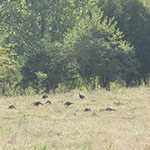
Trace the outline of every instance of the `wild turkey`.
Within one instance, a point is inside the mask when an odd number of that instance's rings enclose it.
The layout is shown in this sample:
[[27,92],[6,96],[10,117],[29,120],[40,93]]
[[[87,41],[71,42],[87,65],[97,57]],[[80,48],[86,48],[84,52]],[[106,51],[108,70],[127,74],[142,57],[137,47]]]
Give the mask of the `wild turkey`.
[[42,98],[45,99],[49,97],[47,95],[43,95]]
[[73,104],[74,103],[68,102],[67,102],[63,105],[69,106]]
[[44,105],[39,101],[38,101],[34,103],[34,106]]
[[90,108],[86,108],[84,111],[84,112],[91,111],[91,109]]
[[51,101],[47,100],[49,101],[46,101],[46,104],[52,104]]
[[86,97],[84,96],[79,93],[79,95],[80,99],[84,99]]
[[10,109],[15,109],[17,108],[13,105],[11,105],[7,108]]
[[107,111],[116,111],[116,109],[114,109],[107,107],[109,108],[104,109]]

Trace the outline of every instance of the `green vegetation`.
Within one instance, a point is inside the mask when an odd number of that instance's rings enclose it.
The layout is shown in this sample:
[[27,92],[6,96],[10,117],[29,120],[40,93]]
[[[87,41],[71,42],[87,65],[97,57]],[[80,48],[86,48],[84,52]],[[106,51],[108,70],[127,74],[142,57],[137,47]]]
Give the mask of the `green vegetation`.
[[0,3],[0,90],[0,95],[7,96],[13,95],[36,94],[54,92],[65,92],[73,89],[92,90],[102,88],[111,89],[111,84],[114,83],[121,87],[124,86],[135,86],[145,84],[149,84],[150,68],[150,49],[150,29],[150,0],[81,0],[10,0],[1,0]]

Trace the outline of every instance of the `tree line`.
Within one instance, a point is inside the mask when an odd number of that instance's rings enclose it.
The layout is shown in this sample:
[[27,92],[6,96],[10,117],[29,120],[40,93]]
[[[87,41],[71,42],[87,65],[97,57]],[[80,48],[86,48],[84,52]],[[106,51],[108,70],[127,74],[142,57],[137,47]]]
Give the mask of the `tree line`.
[[113,81],[126,87],[144,84],[148,84],[150,72],[150,29],[150,0],[67,0],[2,0],[0,3],[0,89],[1,87],[0,95],[7,95],[28,94],[71,90],[76,88],[93,90],[97,88],[104,88],[108,90],[110,89],[110,85]]

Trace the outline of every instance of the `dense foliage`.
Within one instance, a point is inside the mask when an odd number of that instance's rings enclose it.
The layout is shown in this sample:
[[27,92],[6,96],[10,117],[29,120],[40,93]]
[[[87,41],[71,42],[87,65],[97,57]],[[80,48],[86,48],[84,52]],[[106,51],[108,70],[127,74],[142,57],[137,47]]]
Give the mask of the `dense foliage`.
[[143,84],[143,82],[148,85],[148,81],[150,72],[150,52],[149,48],[150,40],[150,32],[149,28],[150,24],[150,1],[140,0],[70,0],[2,0],[0,3],[0,35],[0,85],[1,89],[0,94],[5,95],[38,93],[54,91],[63,91],[77,88],[84,89],[84,88],[88,89],[103,88],[110,89],[110,83],[115,82],[127,86],[133,86]]

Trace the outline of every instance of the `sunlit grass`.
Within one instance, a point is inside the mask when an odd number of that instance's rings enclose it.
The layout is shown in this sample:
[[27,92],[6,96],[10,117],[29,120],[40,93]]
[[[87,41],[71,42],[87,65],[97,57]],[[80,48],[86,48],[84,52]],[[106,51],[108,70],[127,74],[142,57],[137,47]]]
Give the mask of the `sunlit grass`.
[[[118,90],[107,91],[103,90],[87,92],[81,92],[86,98],[82,100],[78,97],[79,90],[63,94],[50,94],[49,98],[52,104],[48,105],[45,104],[46,100],[41,98],[41,95],[31,96],[9,97],[0,98],[0,150],[150,150],[150,122],[149,124],[150,117],[150,88],[146,87],[141,87],[137,88],[130,88],[128,89],[122,88]],[[35,101],[41,101],[44,105],[35,108],[33,105]],[[68,107],[63,104],[68,101],[75,103]],[[104,111],[108,106],[117,110],[115,111]],[[8,109],[8,105],[16,105],[16,109]],[[84,108],[91,108],[90,112],[84,112]]]

